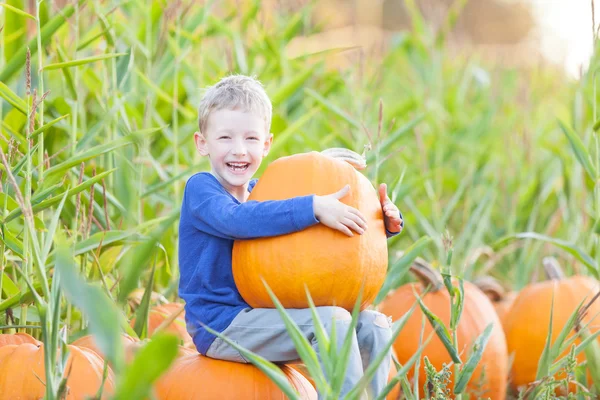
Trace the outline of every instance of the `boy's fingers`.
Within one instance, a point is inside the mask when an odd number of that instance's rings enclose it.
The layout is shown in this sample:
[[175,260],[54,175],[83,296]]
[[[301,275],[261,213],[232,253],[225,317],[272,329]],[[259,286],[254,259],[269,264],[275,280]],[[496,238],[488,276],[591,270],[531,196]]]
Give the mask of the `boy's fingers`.
[[364,233],[364,229],[361,227],[354,221],[348,218],[345,218],[343,222],[344,225],[351,229],[360,234]]
[[382,204],[386,201],[387,195],[387,186],[385,183],[381,183],[379,187],[379,191],[380,203],[382,203]]
[[367,223],[366,219],[360,212],[360,211],[354,208],[350,207],[349,210],[349,212],[359,218],[362,223],[365,227],[366,229]]
[[367,223],[358,215],[353,213],[349,213],[346,218],[348,220],[352,221],[358,225],[363,231],[367,229]]
[[346,235],[350,237],[354,236],[353,235],[349,228],[348,228],[340,222],[339,221],[336,225],[336,229],[340,231]]
[[345,185],[344,187],[337,192],[333,194],[334,197],[339,200],[346,196],[348,194],[350,187],[349,185]]

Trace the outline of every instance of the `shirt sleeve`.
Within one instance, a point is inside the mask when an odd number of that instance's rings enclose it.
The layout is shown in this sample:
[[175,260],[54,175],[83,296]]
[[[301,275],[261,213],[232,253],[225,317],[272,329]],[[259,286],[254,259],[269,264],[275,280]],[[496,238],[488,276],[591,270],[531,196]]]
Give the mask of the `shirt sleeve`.
[[389,238],[390,238],[399,234],[403,231],[404,225],[404,219],[402,214],[401,211],[399,211],[401,220],[402,220],[401,225],[401,230],[398,232],[391,232],[386,229],[388,228],[384,229],[386,230],[386,237]]
[[258,201],[237,202],[214,183],[200,176],[193,176],[186,186],[184,204],[191,218],[191,222],[195,228],[212,235],[232,240],[241,239],[249,239],[282,235],[302,230],[318,223],[314,215],[313,204],[313,195],[302,196],[284,200]]

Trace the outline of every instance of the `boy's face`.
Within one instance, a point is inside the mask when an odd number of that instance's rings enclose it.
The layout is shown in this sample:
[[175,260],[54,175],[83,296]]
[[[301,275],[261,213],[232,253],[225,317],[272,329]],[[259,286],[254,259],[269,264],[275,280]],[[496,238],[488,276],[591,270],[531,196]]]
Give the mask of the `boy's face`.
[[196,146],[200,154],[210,158],[212,172],[225,188],[230,192],[240,188],[244,188],[260,165],[263,157],[267,155],[273,139],[273,135],[266,132],[264,120],[254,114],[238,110],[221,109],[210,112],[204,133],[196,132],[194,136]]

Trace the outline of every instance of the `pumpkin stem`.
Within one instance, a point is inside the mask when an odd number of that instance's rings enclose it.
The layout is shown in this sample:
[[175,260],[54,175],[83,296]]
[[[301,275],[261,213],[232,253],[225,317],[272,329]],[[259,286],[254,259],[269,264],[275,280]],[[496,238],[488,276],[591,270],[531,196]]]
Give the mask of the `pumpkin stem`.
[[343,148],[332,148],[321,151],[323,152],[320,153],[340,160],[345,161],[352,165],[356,170],[361,170],[366,168],[366,158],[351,150]]
[[565,278],[564,273],[557,260],[553,257],[544,257],[543,261],[542,261],[545,273],[548,279],[553,280],[561,280]]
[[410,268],[411,272],[416,275],[417,278],[422,284],[425,287],[431,286],[431,292],[436,292],[442,288],[443,284],[443,280],[441,274],[436,270],[428,263],[424,260],[418,257],[414,261]]
[[502,285],[494,278],[490,276],[483,276],[476,279],[473,283],[489,298],[494,302],[501,301],[505,297],[506,292]]

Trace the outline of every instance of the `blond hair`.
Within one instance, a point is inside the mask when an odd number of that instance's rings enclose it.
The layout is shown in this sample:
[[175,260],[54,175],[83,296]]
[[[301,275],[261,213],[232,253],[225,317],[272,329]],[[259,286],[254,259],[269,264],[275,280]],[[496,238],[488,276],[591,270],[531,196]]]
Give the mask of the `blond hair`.
[[264,119],[267,134],[270,130],[272,111],[272,104],[263,86],[256,78],[243,75],[231,75],[223,78],[217,83],[207,89],[202,99],[198,108],[198,126],[201,133],[204,134],[210,113],[214,110],[228,109],[233,110],[239,110],[252,113]]

